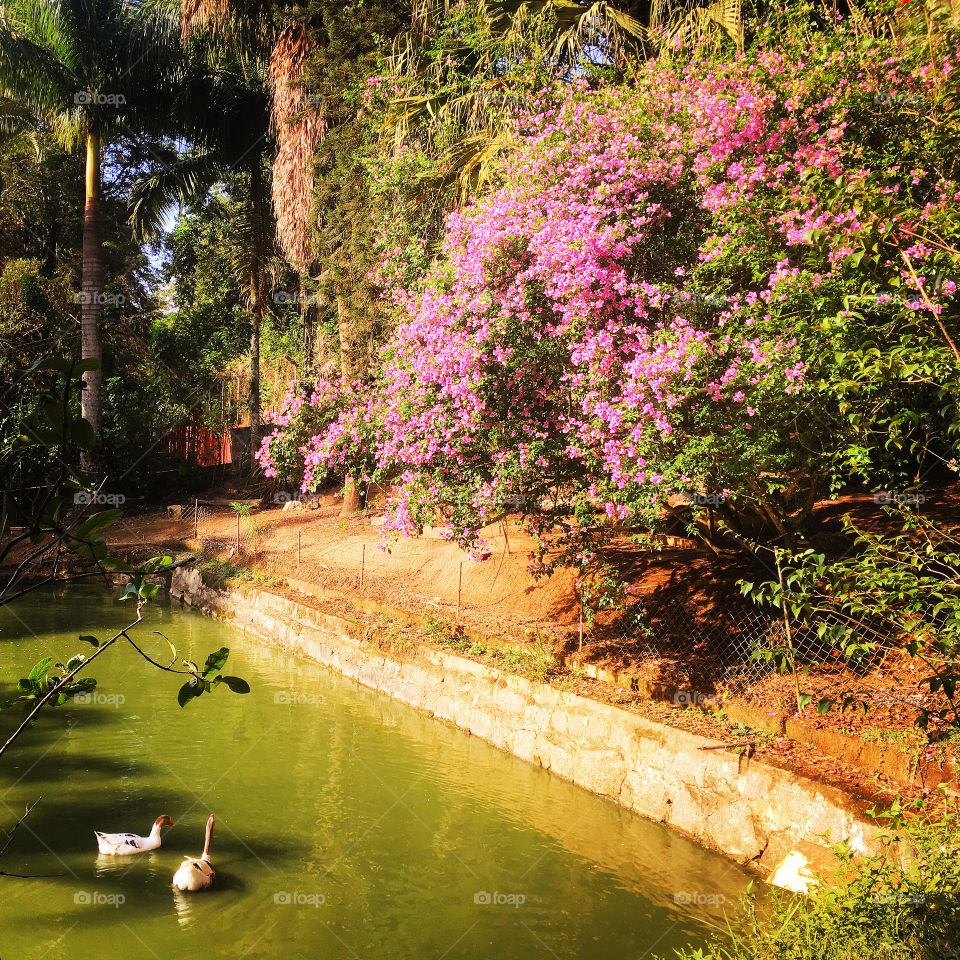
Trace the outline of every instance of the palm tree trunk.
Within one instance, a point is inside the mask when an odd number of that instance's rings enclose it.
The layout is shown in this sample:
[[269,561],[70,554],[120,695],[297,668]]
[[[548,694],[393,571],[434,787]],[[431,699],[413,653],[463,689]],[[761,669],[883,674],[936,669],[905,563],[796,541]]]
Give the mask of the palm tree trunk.
[[314,362],[314,314],[316,310],[316,303],[315,298],[305,296],[303,277],[301,276],[299,281],[300,305],[303,329],[303,361],[304,369],[307,379],[312,379]]
[[263,235],[263,218],[264,188],[259,156],[250,173],[250,192],[252,259],[252,304],[250,354],[250,370],[248,403],[250,418],[250,467],[252,473],[257,467],[255,456],[260,444],[261,425],[260,360],[260,337],[264,306]]
[[99,131],[92,125],[87,136],[84,219],[82,244],[81,311],[81,355],[83,359],[95,359],[99,362],[96,369],[83,372],[85,386],[81,398],[81,414],[91,425],[97,437],[96,447],[91,451],[84,451],[82,458],[83,470],[90,476],[99,479],[103,472],[101,437],[102,372],[100,368],[102,349],[98,322],[104,277],[100,199],[101,189],[101,141]]
[[[352,319],[345,299],[338,289],[336,297],[338,316],[338,330],[340,342],[341,366],[341,377],[345,383],[351,383],[358,375],[355,338]],[[345,478],[340,516],[344,517],[356,514],[362,508],[361,493],[353,475],[348,474]]]

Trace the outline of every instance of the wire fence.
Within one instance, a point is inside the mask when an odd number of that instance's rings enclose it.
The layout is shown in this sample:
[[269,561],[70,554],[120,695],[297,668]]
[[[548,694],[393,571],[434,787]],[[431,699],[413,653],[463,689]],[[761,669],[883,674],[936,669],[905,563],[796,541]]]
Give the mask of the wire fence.
[[[553,636],[584,661],[613,664],[630,670],[635,675],[663,680],[681,689],[714,693],[722,689],[734,695],[757,689],[782,669],[785,653],[803,670],[816,670],[823,695],[839,694],[855,679],[859,687],[874,688],[878,699],[900,696],[913,707],[921,706],[914,693],[893,694],[882,675],[885,660],[902,649],[902,640],[861,624],[857,639],[870,650],[852,661],[836,649],[830,629],[843,625],[840,616],[822,612],[815,619],[786,621],[779,612],[754,606],[736,596],[727,596],[722,603],[707,610],[691,608],[689,604],[664,602],[655,609],[637,604],[624,610],[607,611],[588,627],[556,629]],[[383,555],[376,551],[381,573],[371,578],[370,563],[375,547],[354,545],[350,548],[360,553],[359,563],[342,564],[344,545],[332,545],[328,539],[319,547],[298,534],[295,544],[279,550],[269,536],[272,524],[244,505],[195,501],[182,507],[179,517],[186,538],[195,541],[203,554],[239,564],[254,560],[258,570],[282,579],[312,584],[356,598],[382,573]],[[470,612],[495,618],[498,610],[460,601],[459,591],[455,602],[429,602],[458,623]]]

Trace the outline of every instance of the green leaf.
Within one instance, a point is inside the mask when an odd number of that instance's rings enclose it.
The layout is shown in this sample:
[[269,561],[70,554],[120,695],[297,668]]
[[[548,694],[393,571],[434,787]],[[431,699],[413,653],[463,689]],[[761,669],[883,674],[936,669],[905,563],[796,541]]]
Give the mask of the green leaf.
[[97,637],[90,635],[80,635],[79,638],[80,641],[92,644],[95,647],[99,648],[100,643]]
[[128,582],[125,586],[123,592],[118,600],[125,601],[133,597],[138,596],[138,586],[133,582]]
[[198,697],[202,694],[203,690],[202,686],[198,686],[197,681],[191,680],[183,684],[178,692],[178,703],[182,709],[191,699]]
[[30,672],[27,679],[31,681],[37,681],[47,674],[50,666],[54,663],[54,658],[47,657],[40,660],[33,668]]
[[70,437],[77,446],[84,450],[89,450],[96,446],[97,440],[96,434],[91,424],[86,420],[81,418],[73,421],[70,426]]
[[61,373],[70,374],[73,366],[70,360],[66,358],[53,357],[49,357],[43,359],[29,368],[28,373],[45,370],[52,370]]
[[79,528],[72,534],[78,539],[85,540],[89,538],[91,534],[111,526],[120,520],[123,515],[122,511],[118,509],[109,509],[95,514],[87,518]]
[[218,679],[223,683],[233,692],[239,694],[246,694],[250,692],[250,687],[247,681],[241,678],[233,676],[223,675]]
[[178,652],[172,641],[159,631],[152,631],[157,635],[163,638],[167,644],[171,653],[171,664],[177,661],[178,657]]
[[219,672],[226,663],[229,656],[229,648],[223,647],[207,656],[202,675],[206,676],[213,672]]

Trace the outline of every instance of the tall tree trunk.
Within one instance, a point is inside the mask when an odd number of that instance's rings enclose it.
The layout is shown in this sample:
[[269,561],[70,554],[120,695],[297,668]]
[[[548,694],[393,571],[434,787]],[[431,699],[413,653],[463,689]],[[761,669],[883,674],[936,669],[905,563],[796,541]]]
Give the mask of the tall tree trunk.
[[89,476],[98,479],[103,475],[101,404],[102,406],[102,349],[98,322],[102,295],[104,276],[100,199],[101,189],[101,141],[99,131],[92,126],[87,137],[85,188],[85,202],[82,247],[81,308],[81,355],[83,359],[95,359],[98,363],[97,368],[83,373],[85,385],[81,398],[81,414],[92,426],[97,438],[96,447],[82,454],[82,467]]
[[263,240],[264,186],[259,157],[251,170],[250,192],[252,259],[252,302],[250,356],[250,371],[248,401],[250,420],[250,468],[253,473],[257,467],[255,456],[260,444],[261,425],[260,364],[260,337],[264,306]]
[[[351,383],[359,373],[356,352],[355,331],[345,298],[338,288],[336,297],[341,360],[341,377],[345,383]],[[340,516],[345,517],[355,514],[362,508],[361,492],[353,476],[348,474],[345,478]]]
[[303,362],[305,375],[309,379],[313,378],[314,358],[314,316],[316,312],[316,296],[309,297],[305,295],[303,276],[301,275],[299,281],[300,305],[303,329]]

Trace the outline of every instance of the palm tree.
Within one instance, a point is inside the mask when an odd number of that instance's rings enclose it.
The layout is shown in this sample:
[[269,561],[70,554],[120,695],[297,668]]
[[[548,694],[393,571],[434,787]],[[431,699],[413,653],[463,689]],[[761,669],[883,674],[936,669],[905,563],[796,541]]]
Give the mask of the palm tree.
[[[178,46],[162,21],[147,18],[133,0],[12,0],[0,7],[0,91],[33,113],[52,132],[66,149],[86,147],[85,197],[81,276],[81,358],[98,361],[84,373],[85,388],[81,398],[82,415],[101,437],[101,341],[98,321],[104,281],[104,266],[101,208],[103,148],[116,138],[137,135],[149,118],[161,115],[177,86],[176,71],[171,69]],[[84,463],[86,471],[96,474],[103,470],[98,448]]]
[[236,273],[246,290],[251,319],[249,398],[251,468],[261,428],[260,375],[260,332],[266,308],[266,269],[274,251],[275,230],[268,200],[266,171],[271,149],[269,134],[269,94],[265,65],[256,58],[233,57],[230,50],[195,43],[190,68],[183,77],[171,114],[178,118],[177,132],[190,146],[185,152],[167,144],[152,147],[154,161],[134,183],[130,195],[131,217],[136,234],[145,240],[158,237],[165,212],[175,203],[187,204],[203,199],[218,184],[235,184],[239,178],[246,202],[246,217],[234,226],[235,243],[231,252]]

